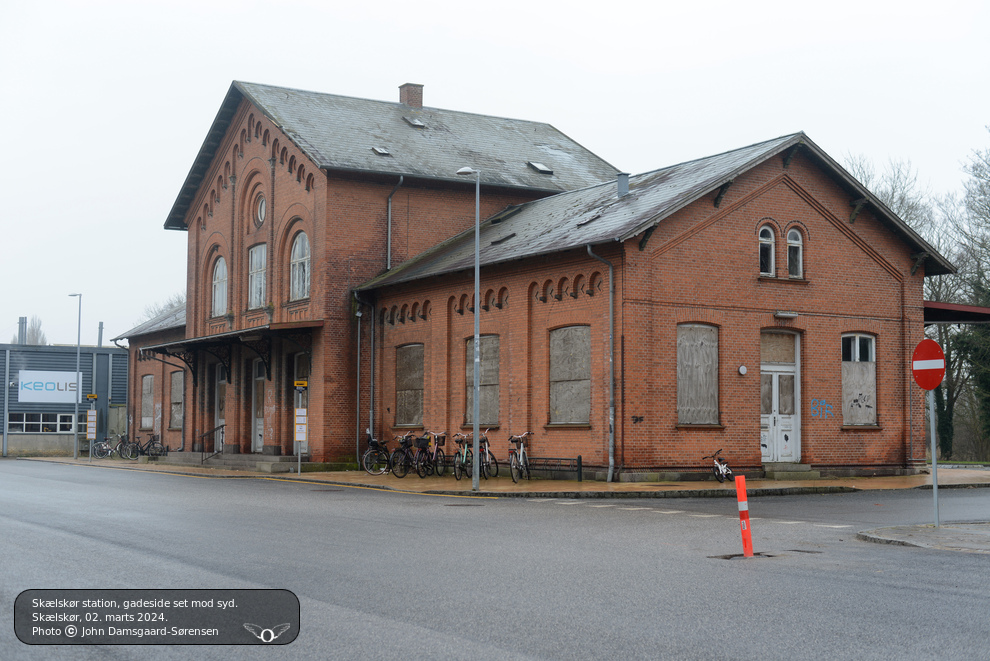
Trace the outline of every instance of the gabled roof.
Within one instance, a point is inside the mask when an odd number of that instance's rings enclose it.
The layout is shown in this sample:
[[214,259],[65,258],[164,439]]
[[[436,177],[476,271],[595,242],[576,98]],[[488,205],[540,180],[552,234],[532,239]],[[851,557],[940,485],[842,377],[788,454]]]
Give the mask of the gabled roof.
[[322,170],[466,183],[454,173],[463,166],[480,170],[482,185],[551,193],[583,187],[612,178],[618,170],[549,124],[350,97],[233,81],[231,86],[166,221],[165,229],[184,229],[184,218],[243,99],[249,101],[277,127]]
[[184,302],[180,305],[165,311],[160,314],[111,340],[113,342],[124,339],[170,330],[184,328],[186,323],[186,307]]
[[[771,158],[799,148],[856,199],[865,199],[877,218],[911,247],[912,253],[929,255],[924,264],[928,276],[955,272],[951,264],[816,145],[804,133],[796,133],[728,152],[629,177],[629,193],[619,198],[615,181],[563,193],[510,208],[484,221],[481,226],[480,263],[487,265],[614,241],[625,241],[640,234],[691,203],[718,190],[725,184]],[[471,268],[474,263],[474,232],[472,228],[421,254],[359,287],[365,290]]]

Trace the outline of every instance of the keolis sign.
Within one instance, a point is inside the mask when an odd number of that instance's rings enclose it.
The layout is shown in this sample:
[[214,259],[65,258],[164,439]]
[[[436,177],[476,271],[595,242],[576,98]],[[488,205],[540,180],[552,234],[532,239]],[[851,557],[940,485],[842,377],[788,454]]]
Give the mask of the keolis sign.
[[73,403],[78,401],[77,375],[73,372],[31,371],[21,370],[18,374],[18,402]]

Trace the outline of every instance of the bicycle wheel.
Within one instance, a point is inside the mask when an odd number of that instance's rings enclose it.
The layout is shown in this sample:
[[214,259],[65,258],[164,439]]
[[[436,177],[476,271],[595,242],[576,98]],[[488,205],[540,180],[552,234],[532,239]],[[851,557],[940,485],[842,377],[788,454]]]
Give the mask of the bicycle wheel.
[[93,445],[93,456],[99,459],[106,459],[110,452],[110,445],[106,442],[100,442]]
[[724,483],[725,477],[721,472],[717,466],[713,466],[712,471],[715,477],[720,483]]
[[417,473],[421,479],[426,477],[434,472],[430,456],[426,450],[420,449],[416,455],[415,464]]
[[490,460],[487,467],[490,477],[497,477],[498,475],[499,468],[497,460],[493,455],[489,454],[489,458]]
[[153,441],[149,446],[147,452],[148,456],[157,457],[165,456],[167,453],[165,446],[161,442],[157,441]]
[[734,476],[730,468],[726,467],[726,471],[725,475],[729,480],[734,482]]
[[436,456],[434,460],[434,468],[436,475],[441,477],[445,474],[446,470],[446,458],[443,450],[438,449]]
[[133,442],[128,443],[123,445],[120,450],[120,456],[125,459],[131,460],[132,459],[136,459],[138,455],[138,444]]
[[519,462],[515,453],[511,453],[509,461],[510,475],[514,483],[518,483],[518,482],[521,477],[521,469]]
[[463,456],[460,452],[454,455],[453,464],[453,468],[454,476],[456,480],[460,480],[464,472],[463,460]]
[[369,448],[362,458],[362,466],[366,472],[372,475],[380,475],[388,472],[389,462],[388,454],[379,449],[373,448]]
[[397,478],[401,478],[405,477],[411,467],[412,461],[408,454],[404,452],[396,451],[393,455],[392,472]]

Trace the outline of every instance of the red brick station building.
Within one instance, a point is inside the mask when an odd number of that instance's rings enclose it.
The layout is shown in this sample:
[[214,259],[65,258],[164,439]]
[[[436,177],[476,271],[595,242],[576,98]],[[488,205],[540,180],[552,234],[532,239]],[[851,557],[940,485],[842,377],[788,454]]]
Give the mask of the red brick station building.
[[[304,460],[346,464],[363,451],[366,428],[381,439],[410,431],[470,432],[473,424],[473,311],[480,304],[479,425],[488,431],[496,457],[506,457],[508,436],[531,430],[533,456],[582,457],[587,476],[617,480],[659,479],[703,470],[701,457],[721,448],[735,468],[753,474],[802,471],[833,475],[913,471],[926,459],[923,392],[911,380],[911,352],[924,335],[923,278],[954,272],[954,267],[802,132],[630,177],[548,124],[424,107],[422,85],[402,85],[397,104],[239,82],[230,87],[164,226],[188,235],[187,305],[125,334],[131,348],[131,434],[158,433],[173,452],[257,454],[259,459],[295,454],[296,409],[306,409]],[[480,301],[474,301],[475,176],[456,175],[464,167],[480,172]]]

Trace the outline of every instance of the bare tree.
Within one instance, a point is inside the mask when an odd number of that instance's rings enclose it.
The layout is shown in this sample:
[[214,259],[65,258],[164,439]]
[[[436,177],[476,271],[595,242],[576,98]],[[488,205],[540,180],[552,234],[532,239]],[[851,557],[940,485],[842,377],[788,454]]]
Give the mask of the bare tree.
[[[48,345],[47,337],[42,329],[42,322],[39,316],[33,315],[30,320],[27,327],[25,340],[25,344],[32,345]],[[19,337],[16,334],[11,341],[12,345],[18,343]]]
[[137,323],[142,323],[150,320],[160,315],[173,310],[179,307],[184,307],[186,303],[186,292],[177,292],[169,297],[165,300],[154,304],[146,305],[142,316]]

